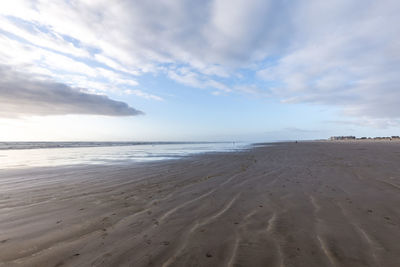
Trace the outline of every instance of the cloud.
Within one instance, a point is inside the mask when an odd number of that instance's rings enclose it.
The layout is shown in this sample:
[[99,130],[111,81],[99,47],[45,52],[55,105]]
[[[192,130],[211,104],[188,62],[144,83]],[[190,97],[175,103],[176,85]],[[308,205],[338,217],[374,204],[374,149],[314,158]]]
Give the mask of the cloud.
[[122,102],[113,100],[103,95],[90,94],[64,84],[52,81],[35,78],[23,73],[17,72],[5,66],[0,66],[0,116],[5,117],[13,117],[35,115],[54,115],[77,114],[86,114],[112,116],[131,116],[143,114],[144,113],[133,108]]
[[[229,77],[235,67],[241,67],[255,60],[261,60],[266,56],[281,48],[286,34],[285,14],[287,7],[274,1],[256,0],[237,0],[233,1],[219,0],[208,0],[201,2],[173,1],[115,1],[112,6],[106,1],[78,1],[74,2],[59,0],[50,2],[45,0],[16,0],[3,4],[0,12],[3,16],[2,30],[6,33],[11,33],[29,43],[32,50],[38,50],[40,55],[46,50],[60,53],[76,61],[80,68],[90,76],[94,73],[82,65],[81,59],[89,58],[95,62],[105,64],[111,68],[137,74],[148,72],[157,72],[159,66],[167,64],[175,67],[183,63],[195,71],[208,76]],[[56,64],[59,60],[51,61],[49,65]]]
[[271,89],[286,103],[307,103],[327,105],[340,107],[343,115],[354,117],[367,117],[371,119],[378,119],[372,125],[390,125],[391,123],[381,123],[385,118],[392,119],[400,118],[400,107],[397,102],[400,97],[400,77],[398,73],[400,69],[400,51],[396,48],[400,43],[400,28],[397,14],[400,10],[400,4],[396,1],[385,1],[381,2],[369,1],[338,1],[330,2],[310,1],[298,8],[293,20],[298,22],[294,32],[297,36],[292,42],[297,41],[291,50],[267,67],[257,72],[259,77],[269,82],[280,82]]
[[241,85],[237,85],[233,88],[238,92],[240,92],[245,94],[254,96],[262,98],[269,97],[273,96],[272,95],[269,91],[261,89],[257,86],[253,84],[243,84]]
[[[80,87],[86,84],[103,83],[92,90],[99,92],[134,90],[138,83],[134,77],[150,72],[163,75],[185,85],[198,88],[212,88],[211,93],[216,94],[240,92],[253,95],[274,97],[285,103],[300,103],[319,104],[338,107],[345,116],[395,120],[400,118],[400,87],[400,49],[400,25],[398,17],[400,10],[400,2],[396,0],[374,1],[370,0],[302,1],[245,0],[165,1],[154,0],[142,1],[114,1],[111,6],[109,1],[15,0],[2,2],[0,26],[0,61],[28,72],[43,73],[73,87]],[[153,94],[145,92],[134,95],[146,98]],[[62,77],[73,77],[77,79],[68,80]]]
[[217,89],[219,93],[223,92],[227,93],[232,91],[228,86],[222,83],[200,74],[196,72],[190,71],[189,69],[185,68],[180,68],[180,69],[168,71],[168,76],[169,78],[178,82],[192,87],[201,88],[212,88]]
[[128,89],[124,91],[125,94],[130,95],[134,95],[142,97],[146,99],[150,99],[159,101],[163,101],[164,99],[160,97],[155,95],[149,94],[140,90],[134,89],[136,90],[130,90]]

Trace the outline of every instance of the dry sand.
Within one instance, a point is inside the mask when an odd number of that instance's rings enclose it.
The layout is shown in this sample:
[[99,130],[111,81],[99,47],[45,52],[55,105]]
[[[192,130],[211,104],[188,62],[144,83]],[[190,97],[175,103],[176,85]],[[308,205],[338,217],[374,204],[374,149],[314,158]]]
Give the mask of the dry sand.
[[283,143],[242,152],[206,154],[176,161],[127,165],[66,167],[0,171],[0,266],[303,266],[307,267],[318,266],[400,266],[400,143],[380,142],[310,142],[306,143]]

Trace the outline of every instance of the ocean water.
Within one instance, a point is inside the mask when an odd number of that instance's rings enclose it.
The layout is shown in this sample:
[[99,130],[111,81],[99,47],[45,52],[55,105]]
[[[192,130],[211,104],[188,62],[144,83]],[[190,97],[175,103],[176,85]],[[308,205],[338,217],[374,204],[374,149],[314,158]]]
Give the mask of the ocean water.
[[81,164],[118,164],[123,163],[152,161],[183,158],[194,154],[210,152],[221,152],[239,150],[249,148],[250,144],[246,143],[220,142],[222,143],[172,143],[154,142],[150,143],[136,142],[0,142],[0,169],[53,166]]

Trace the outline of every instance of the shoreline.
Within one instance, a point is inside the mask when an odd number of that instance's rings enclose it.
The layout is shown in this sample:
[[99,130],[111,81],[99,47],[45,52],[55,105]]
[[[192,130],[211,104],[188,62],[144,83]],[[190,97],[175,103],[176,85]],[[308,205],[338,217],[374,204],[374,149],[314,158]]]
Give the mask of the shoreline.
[[252,144],[244,143],[235,144],[229,143],[187,143],[181,144],[148,145],[126,146],[97,147],[49,148],[0,150],[0,169],[13,169],[37,167],[80,165],[120,165],[144,162],[160,161],[165,160],[174,160],[193,155],[214,152],[222,152],[237,151],[250,148]]
[[[117,142],[107,141],[101,142],[79,141],[63,142],[65,141],[31,141],[18,141],[14,142],[0,141],[0,150],[19,150],[42,149],[49,149],[72,148],[78,148],[115,147],[135,146],[152,145],[166,145],[205,144],[228,144],[233,142],[231,141],[226,141],[214,142],[210,141],[188,142],[157,141],[139,142],[133,142],[125,141]],[[246,143],[244,142],[235,142],[238,143]]]
[[400,261],[398,241],[400,237],[400,165],[400,143],[391,141],[382,142],[357,140],[353,142],[329,141],[271,143],[267,146],[256,146],[249,150],[192,155],[178,160],[140,163],[129,165],[41,167],[22,170],[0,170],[0,266],[235,266],[389,266],[397,266]]

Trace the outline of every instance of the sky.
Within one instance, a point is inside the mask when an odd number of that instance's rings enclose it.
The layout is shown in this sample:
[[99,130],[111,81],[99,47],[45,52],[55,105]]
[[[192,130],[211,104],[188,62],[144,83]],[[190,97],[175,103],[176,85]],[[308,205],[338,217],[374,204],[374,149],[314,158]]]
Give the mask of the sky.
[[307,0],[204,0],[200,1],[166,0],[129,1],[83,0],[14,0],[0,2],[0,141],[263,141],[317,139],[337,135],[376,136],[400,135],[400,0]]

